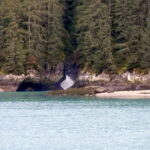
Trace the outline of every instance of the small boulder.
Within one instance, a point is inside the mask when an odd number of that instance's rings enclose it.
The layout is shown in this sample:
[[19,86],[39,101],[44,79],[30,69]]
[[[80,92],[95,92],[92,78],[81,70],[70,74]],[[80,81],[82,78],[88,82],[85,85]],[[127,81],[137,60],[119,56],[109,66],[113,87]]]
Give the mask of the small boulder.
[[101,87],[97,88],[94,92],[95,94],[99,93],[103,93],[108,91],[108,89],[103,87]]
[[0,92],[4,92],[4,89],[0,88]]

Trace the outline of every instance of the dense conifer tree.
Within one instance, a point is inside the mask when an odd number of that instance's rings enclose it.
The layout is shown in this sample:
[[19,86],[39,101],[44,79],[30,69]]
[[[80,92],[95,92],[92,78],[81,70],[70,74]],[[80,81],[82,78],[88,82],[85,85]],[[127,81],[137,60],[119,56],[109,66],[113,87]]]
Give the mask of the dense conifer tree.
[[16,0],[0,0],[0,71],[6,73],[13,73],[17,74],[26,73],[27,70],[34,69],[44,72],[44,70],[51,70],[55,69],[57,65],[66,61],[69,57],[78,63],[84,68],[99,73],[103,71],[114,72],[138,69],[150,69],[150,4],[149,0],[85,0]]
[[108,3],[104,3],[100,1],[94,0],[90,1],[85,1],[81,3],[79,2],[79,6],[78,4],[77,9],[78,15],[76,16],[77,20],[77,24],[78,44],[77,50],[80,51],[81,55],[83,58],[83,62],[85,63],[85,67],[92,68],[98,73],[104,70],[109,70],[109,71],[113,69],[113,60],[112,53],[110,32],[111,28],[110,22],[109,5]]

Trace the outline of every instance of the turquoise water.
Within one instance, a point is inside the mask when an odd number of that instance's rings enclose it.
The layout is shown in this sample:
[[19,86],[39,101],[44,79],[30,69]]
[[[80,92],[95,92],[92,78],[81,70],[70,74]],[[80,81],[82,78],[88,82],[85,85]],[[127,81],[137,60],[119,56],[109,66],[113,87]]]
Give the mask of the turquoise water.
[[150,100],[101,100],[93,98],[74,97],[53,97],[45,96],[45,93],[0,93],[0,150],[150,150]]

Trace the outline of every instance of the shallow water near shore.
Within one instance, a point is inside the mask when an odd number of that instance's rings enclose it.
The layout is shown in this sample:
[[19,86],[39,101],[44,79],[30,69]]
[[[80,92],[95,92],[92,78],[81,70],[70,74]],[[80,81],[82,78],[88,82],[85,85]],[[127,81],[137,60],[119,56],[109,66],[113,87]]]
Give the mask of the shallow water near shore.
[[46,92],[35,92],[19,93],[13,92],[15,93],[0,93],[0,150],[70,150],[149,150],[150,146],[150,100],[105,100],[92,97],[62,97],[54,96],[56,97],[46,96]]

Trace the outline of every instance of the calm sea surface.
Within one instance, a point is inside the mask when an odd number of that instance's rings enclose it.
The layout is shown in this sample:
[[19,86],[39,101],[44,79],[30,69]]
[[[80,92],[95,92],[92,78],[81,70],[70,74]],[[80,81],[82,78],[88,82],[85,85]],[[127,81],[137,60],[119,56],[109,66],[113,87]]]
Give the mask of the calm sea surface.
[[150,150],[150,100],[102,100],[94,98],[72,97],[53,97],[45,96],[45,93],[40,92],[38,93],[0,93],[0,150]]

